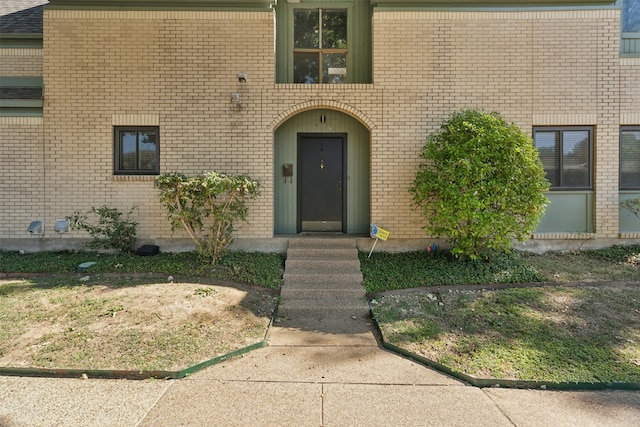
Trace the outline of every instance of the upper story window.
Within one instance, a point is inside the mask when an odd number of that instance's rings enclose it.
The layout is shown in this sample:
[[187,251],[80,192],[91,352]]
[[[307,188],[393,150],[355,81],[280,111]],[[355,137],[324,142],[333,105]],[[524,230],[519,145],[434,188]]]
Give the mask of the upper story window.
[[640,0],[623,0],[622,19],[622,31],[627,33],[630,32],[640,32]]
[[620,133],[620,190],[635,190],[640,189],[640,126],[626,126],[621,128]]
[[159,174],[159,131],[158,127],[116,127],[114,130],[114,175],[155,175]]
[[539,152],[541,161],[553,190],[587,190],[592,188],[592,169],[593,127],[541,127],[534,129],[533,134],[535,145]]
[[276,2],[276,73],[275,78],[277,83],[292,83],[316,85],[351,84],[367,84],[372,82],[372,2],[363,0],[290,0]]
[[305,83],[309,84],[320,83],[328,84],[333,83],[344,83],[348,82],[347,61],[348,50],[347,45],[347,9],[295,9],[293,14],[294,18],[294,34],[293,69],[294,83]]
[[622,0],[622,10],[621,23],[622,29],[621,52],[632,56],[640,55],[640,0]]

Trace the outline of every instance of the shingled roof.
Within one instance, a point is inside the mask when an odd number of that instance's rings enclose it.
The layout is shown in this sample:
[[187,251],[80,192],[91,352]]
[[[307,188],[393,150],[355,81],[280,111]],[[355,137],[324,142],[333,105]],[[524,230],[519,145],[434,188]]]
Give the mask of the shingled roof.
[[43,34],[43,6],[49,2],[41,0],[3,0],[0,3],[0,33],[7,34]]

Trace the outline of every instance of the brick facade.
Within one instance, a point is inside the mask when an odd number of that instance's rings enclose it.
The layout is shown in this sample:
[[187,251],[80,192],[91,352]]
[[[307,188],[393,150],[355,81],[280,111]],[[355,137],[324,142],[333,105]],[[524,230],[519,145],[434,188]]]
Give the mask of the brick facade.
[[[498,12],[385,12],[374,14],[374,78],[377,87],[382,85],[385,96],[384,140],[394,142],[373,150],[373,168],[377,168],[376,155],[387,156],[394,152],[395,166],[390,171],[399,170],[403,164],[405,172],[391,176],[394,188],[406,190],[415,173],[418,153],[427,133],[434,130],[451,111],[474,107],[497,112],[529,132],[536,125],[592,125],[596,127],[595,162],[595,232],[598,237],[609,238],[618,236],[618,152],[621,106],[618,10],[590,11]],[[409,205],[409,197],[401,191],[392,192],[393,201],[381,183],[374,183],[372,191],[394,208],[373,215],[400,226],[402,238],[421,235],[416,223],[422,220],[403,207]],[[624,76],[632,81],[626,84],[638,86],[638,77]],[[411,46],[398,50],[397,46]]]
[[19,49],[14,48],[10,49],[0,49],[0,76],[42,76],[42,49]]
[[[261,196],[250,204],[248,223],[240,226],[239,238],[273,238],[274,131],[288,119],[303,111],[325,108],[337,110],[356,118],[371,132],[371,219],[393,232],[394,239],[424,237],[421,216],[412,209],[407,190],[419,164],[418,155],[429,132],[434,131],[451,112],[469,107],[496,111],[528,132],[536,125],[593,125],[596,130],[594,157],[594,230],[598,238],[618,238],[618,153],[620,124],[640,124],[640,63],[637,58],[619,58],[619,10],[488,12],[378,11],[373,14],[373,83],[317,86],[275,83],[274,16],[271,12],[118,11],[45,10],[44,53],[36,49],[0,49],[0,75],[43,75],[45,83],[43,119],[0,118],[0,194],[2,198],[0,239],[23,237],[26,225],[31,219],[44,218],[49,228],[55,218],[104,204],[126,210],[135,204],[141,239],[152,240],[186,236],[171,232],[151,177],[113,176],[113,127],[123,125],[160,126],[161,171],[192,173],[207,170],[249,174],[262,182]],[[238,83],[237,74],[248,73],[248,83]],[[231,103],[232,92],[240,93],[241,104]]]
[[0,150],[0,212],[0,237],[7,238],[13,238],[24,237],[26,228],[30,221],[39,217],[45,209],[45,195],[43,191],[43,184],[46,180],[46,168],[43,156],[43,119],[38,117],[0,117],[0,133],[1,137]]

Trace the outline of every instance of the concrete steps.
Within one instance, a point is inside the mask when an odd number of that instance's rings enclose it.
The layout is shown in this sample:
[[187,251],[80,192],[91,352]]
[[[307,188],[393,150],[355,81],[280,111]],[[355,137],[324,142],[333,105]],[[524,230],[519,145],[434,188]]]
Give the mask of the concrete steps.
[[367,318],[369,314],[369,307],[365,299],[366,294],[362,284],[363,279],[358,258],[358,252],[353,239],[298,238],[290,240],[285,264],[284,281],[281,291],[281,300],[279,308],[279,316],[289,321],[307,318],[325,318],[347,316],[351,318]]

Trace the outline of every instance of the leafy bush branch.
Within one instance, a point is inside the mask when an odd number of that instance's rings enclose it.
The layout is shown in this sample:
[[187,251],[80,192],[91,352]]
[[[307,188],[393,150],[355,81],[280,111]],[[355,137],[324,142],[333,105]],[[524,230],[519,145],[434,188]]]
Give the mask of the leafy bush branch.
[[245,175],[232,176],[212,171],[189,177],[180,173],[165,173],[156,178],[155,185],[160,191],[160,202],[165,206],[172,229],[184,229],[196,245],[198,253],[204,258],[215,264],[219,257],[233,241],[234,223],[238,220],[246,220],[248,208],[245,203],[246,198],[255,198],[259,193],[259,182]]
[[[137,222],[130,218],[136,207],[132,207],[126,215],[125,215],[116,208],[111,208],[105,205],[97,208],[93,207],[88,211],[84,213],[76,211],[69,217],[70,224],[70,228],[75,229],[80,229],[85,231],[94,239],[87,245],[94,249],[114,249],[120,252],[125,252],[131,249],[137,238]],[[90,221],[89,216],[98,217]]]

